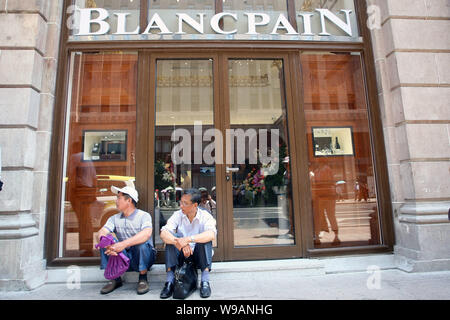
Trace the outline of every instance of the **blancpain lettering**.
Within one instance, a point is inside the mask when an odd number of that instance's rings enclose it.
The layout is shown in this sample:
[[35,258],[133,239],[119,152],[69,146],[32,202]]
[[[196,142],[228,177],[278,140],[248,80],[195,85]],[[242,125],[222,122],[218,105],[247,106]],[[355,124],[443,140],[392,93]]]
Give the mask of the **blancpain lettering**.
[[[77,36],[83,36],[104,35],[110,33],[114,35],[144,35],[154,33],[162,35],[181,35],[186,34],[185,27],[189,26],[199,34],[204,34],[207,23],[216,34],[227,35],[238,34],[237,26],[239,22],[238,14],[224,12],[216,14],[207,22],[205,13],[197,13],[195,17],[185,13],[175,13],[177,24],[176,30],[170,30],[168,26],[158,13],[153,13],[145,30],[141,30],[139,26],[127,26],[127,17],[132,14],[125,12],[117,13],[113,13],[112,17],[117,18],[116,30],[111,30],[111,26],[108,20],[111,16],[109,12],[105,9],[101,8],[96,8],[82,9],[78,8],[79,14],[79,26]],[[269,35],[278,35],[282,30],[284,35],[300,36],[311,36],[315,35],[312,31],[312,17],[318,14],[320,17],[321,32],[317,34],[320,36],[332,36],[327,30],[327,23],[331,23],[344,32],[348,36],[353,37],[352,27],[351,10],[342,10],[338,13],[334,13],[327,9],[316,9],[315,12],[305,13],[298,13],[298,17],[302,18],[303,23],[299,23],[299,31],[295,29],[284,14],[279,14],[276,20],[264,13],[243,13],[247,29],[246,35],[259,35],[258,28],[268,26],[271,22],[275,21],[274,25]],[[235,24],[231,30],[224,30],[221,26],[221,22],[225,17],[229,17]],[[93,26],[98,26],[97,30],[93,32]]]

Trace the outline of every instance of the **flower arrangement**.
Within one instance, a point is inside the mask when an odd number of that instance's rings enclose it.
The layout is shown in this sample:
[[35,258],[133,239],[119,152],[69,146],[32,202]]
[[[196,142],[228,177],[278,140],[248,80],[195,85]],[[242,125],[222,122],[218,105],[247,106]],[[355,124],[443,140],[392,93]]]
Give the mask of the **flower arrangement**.
[[262,193],[265,191],[264,178],[265,178],[260,169],[253,168],[251,172],[249,172],[246,179],[244,180],[245,190],[253,192],[254,195]]
[[170,186],[174,186],[175,182],[175,175],[172,170],[171,172],[170,166],[166,165],[163,160],[158,160],[155,164],[155,189],[162,190]]

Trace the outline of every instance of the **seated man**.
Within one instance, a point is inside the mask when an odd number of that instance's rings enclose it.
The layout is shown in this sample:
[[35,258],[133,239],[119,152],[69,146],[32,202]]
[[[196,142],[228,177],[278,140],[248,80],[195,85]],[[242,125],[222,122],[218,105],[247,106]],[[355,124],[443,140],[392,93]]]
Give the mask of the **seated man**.
[[160,236],[166,245],[165,260],[167,275],[167,279],[164,287],[160,295],[163,300],[173,295],[174,279],[174,273],[176,266],[181,266],[184,260],[191,256],[197,268],[202,270],[201,279],[200,296],[205,299],[211,295],[211,291],[209,283],[209,271],[211,270],[213,250],[212,249],[212,242],[215,238],[217,233],[215,219],[205,210],[198,207],[201,200],[201,195],[199,191],[195,189],[185,190],[180,202],[181,210],[176,211],[169,219],[166,225],[162,227]]
[[[137,289],[137,294],[143,294],[149,291],[149,287],[147,277],[147,272],[155,261],[156,253],[152,243],[152,219],[149,213],[136,208],[138,200],[138,193],[134,188],[127,186],[121,189],[113,186],[111,188],[112,192],[118,195],[116,202],[117,207],[120,213],[110,217],[106,223],[99,232],[98,237],[105,236],[110,233],[114,232],[117,237],[118,242],[101,250],[101,269],[105,269],[110,255],[116,255],[122,251],[130,260],[130,265],[128,271],[134,271],[139,272],[139,281]],[[101,289],[101,294],[107,294],[122,286],[122,281],[120,277],[111,281]]]

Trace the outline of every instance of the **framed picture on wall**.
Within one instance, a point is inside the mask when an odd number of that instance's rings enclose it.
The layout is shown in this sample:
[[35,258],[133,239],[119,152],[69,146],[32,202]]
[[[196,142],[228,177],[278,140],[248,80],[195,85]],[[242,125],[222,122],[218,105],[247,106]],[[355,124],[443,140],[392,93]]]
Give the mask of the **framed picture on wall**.
[[352,127],[312,127],[312,133],[313,153],[315,157],[345,156],[354,156],[354,152],[353,133]]
[[128,133],[127,130],[110,130],[106,131],[92,130],[85,130],[83,133],[83,161],[127,161],[127,137]]

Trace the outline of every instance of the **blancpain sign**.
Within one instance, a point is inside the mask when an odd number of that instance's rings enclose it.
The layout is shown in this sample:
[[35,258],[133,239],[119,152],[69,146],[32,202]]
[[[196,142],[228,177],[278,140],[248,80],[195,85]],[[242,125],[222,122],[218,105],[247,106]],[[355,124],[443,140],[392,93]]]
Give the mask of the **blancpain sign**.
[[[200,39],[206,33],[213,38],[237,39],[242,38],[254,39],[267,37],[273,39],[277,38],[284,39],[302,39],[319,40],[324,37],[338,37],[350,39],[358,39],[354,12],[350,10],[344,10],[334,13],[327,9],[317,9],[313,12],[302,12],[297,14],[299,31],[295,29],[284,14],[274,16],[264,13],[244,12],[240,14],[224,12],[216,14],[209,19],[205,13],[174,13],[168,24],[157,12],[151,15],[147,27],[143,31],[137,24],[132,26],[130,22],[133,12],[115,12],[111,13],[102,8],[76,9],[77,31],[73,34],[76,40],[89,37],[107,36],[113,40],[120,36],[140,36],[140,39],[160,37],[162,39],[183,39],[183,35],[187,34],[186,29],[189,29],[190,39]],[[317,26],[320,30],[313,32],[313,18],[316,22]],[[246,32],[238,32],[238,27],[244,26]],[[223,28],[225,18],[227,21],[227,28]],[[333,29],[337,34],[331,34],[329,29]]]

